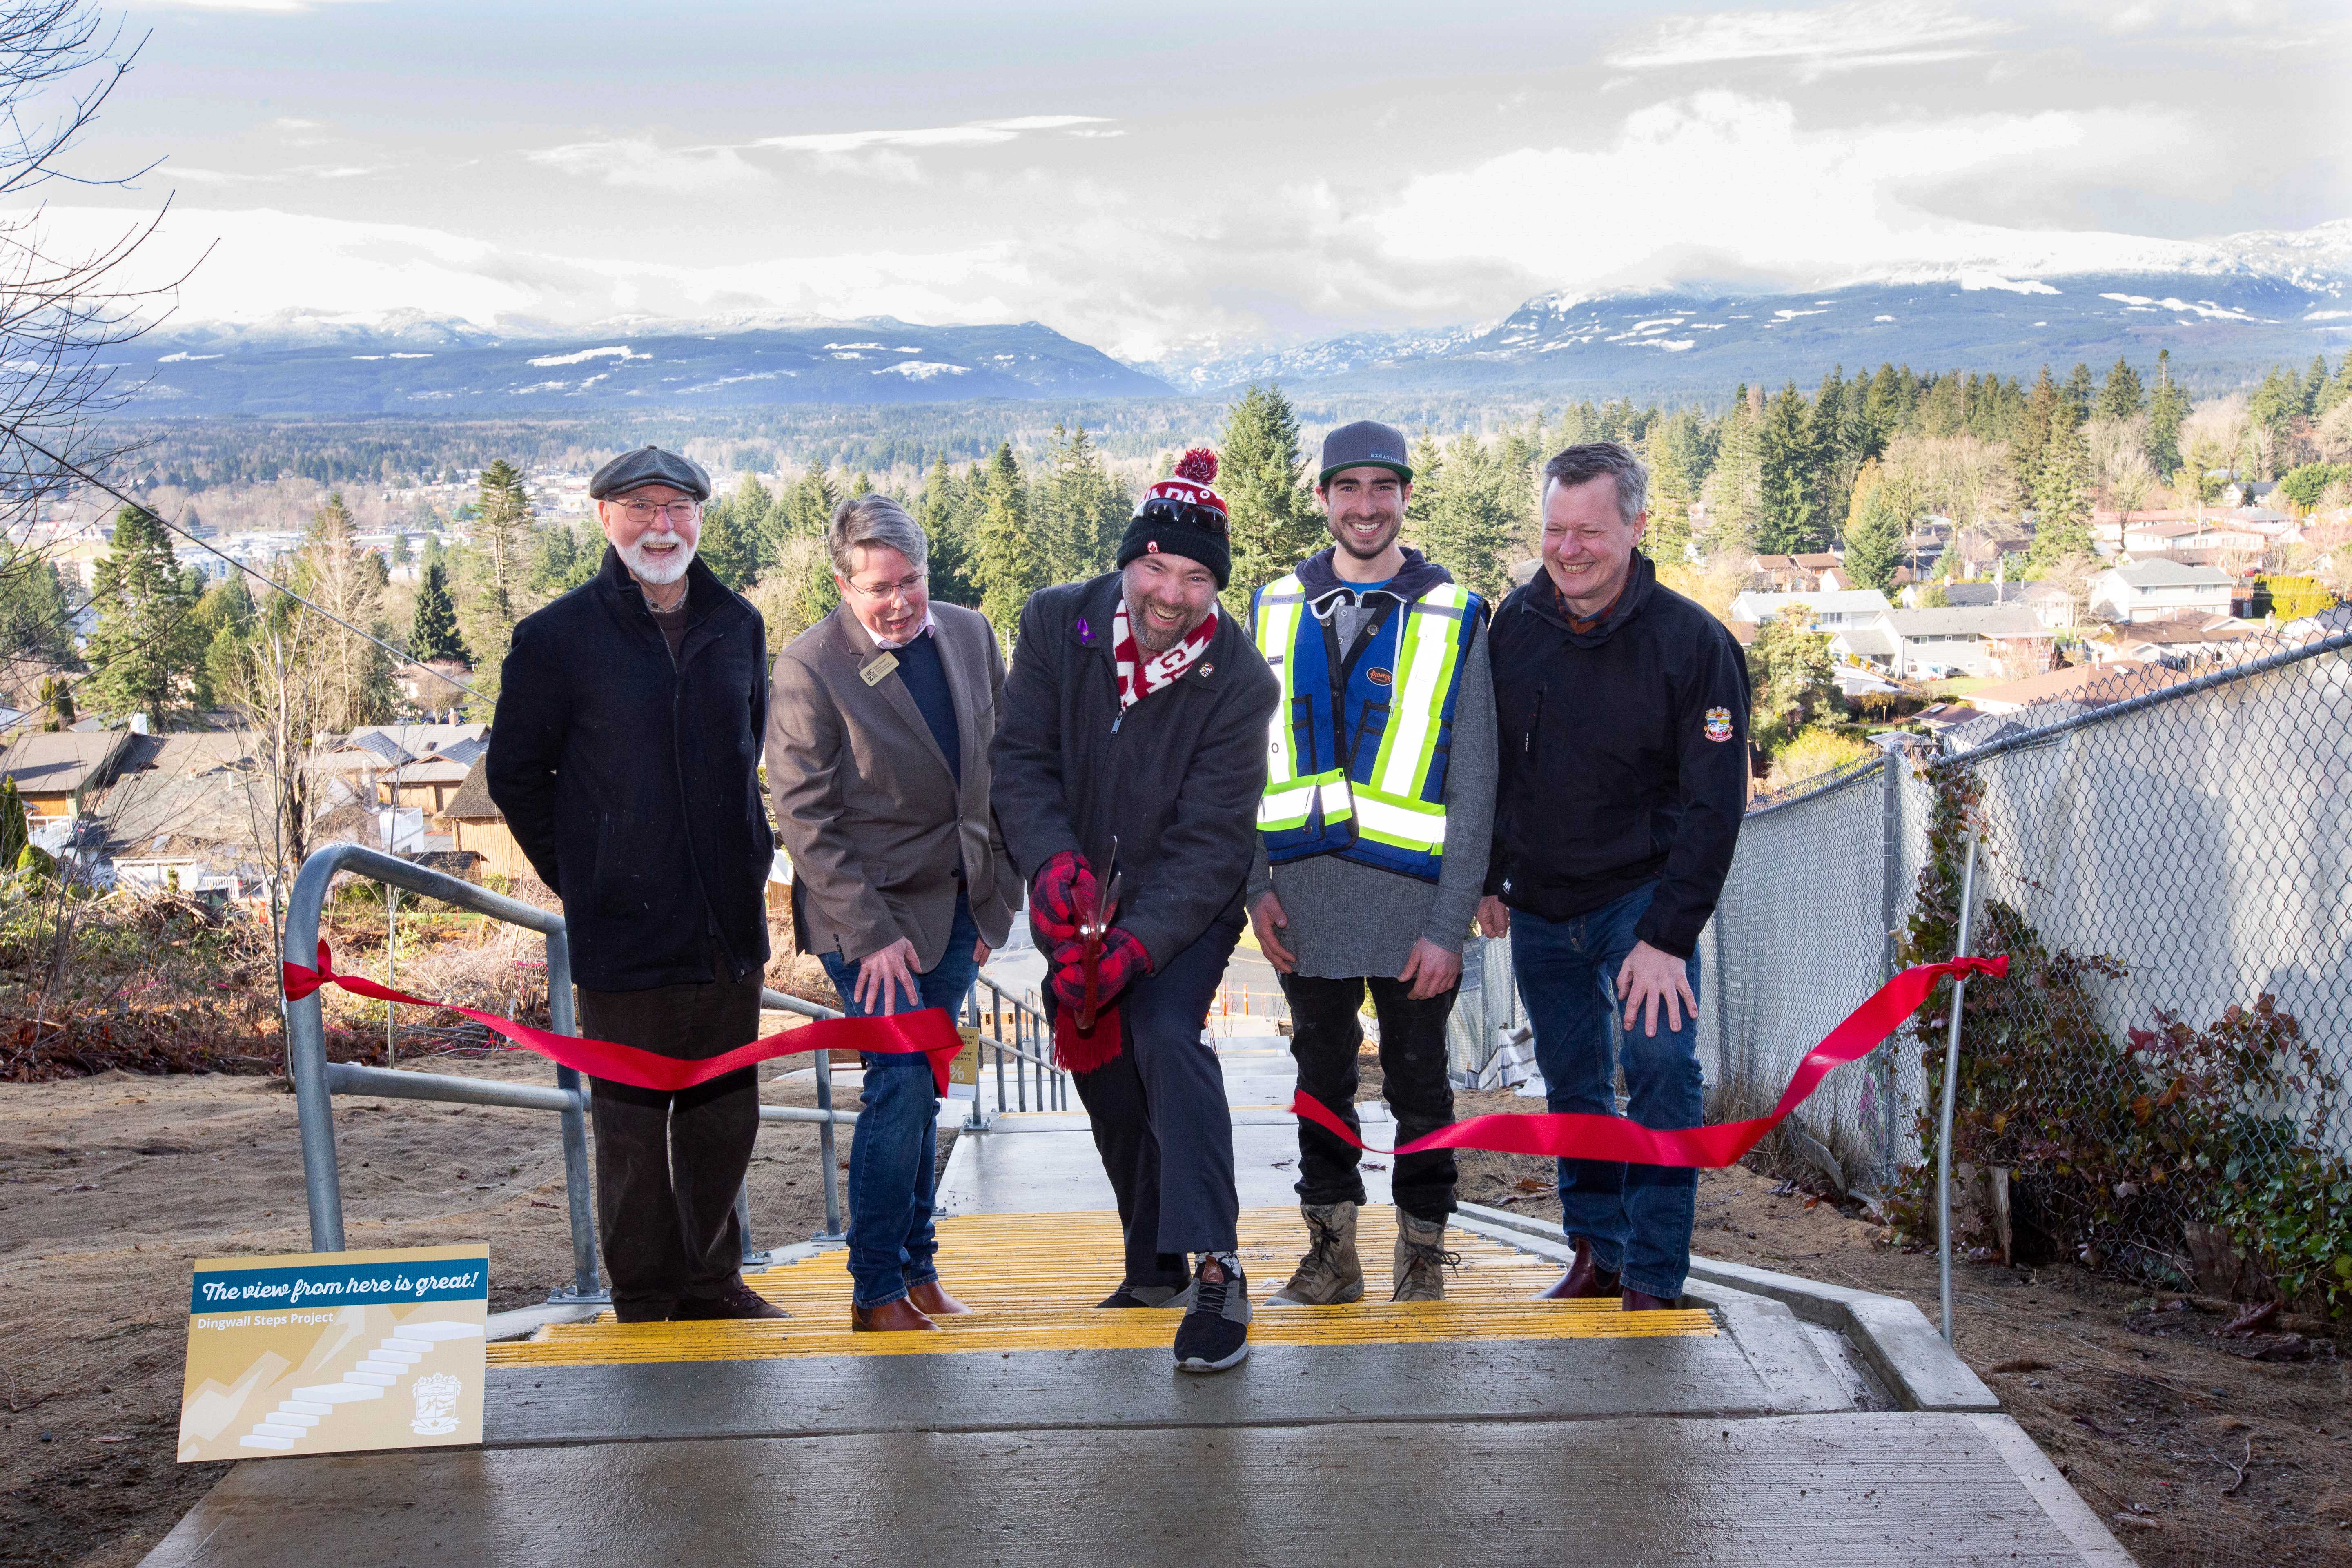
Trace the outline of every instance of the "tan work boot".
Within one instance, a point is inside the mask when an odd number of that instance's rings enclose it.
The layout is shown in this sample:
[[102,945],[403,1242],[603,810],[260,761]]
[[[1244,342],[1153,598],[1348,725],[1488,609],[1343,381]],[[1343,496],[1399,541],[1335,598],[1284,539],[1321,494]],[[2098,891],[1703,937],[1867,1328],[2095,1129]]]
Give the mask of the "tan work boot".
[[1287,1283],[1268,1300],[1268,1306],[1346,1304],[1360,1300],[1364,1293],[1363,1273],[1356,1245],[1359,1205],[1351,1201],[1325,1205],[1301,1205],[1309,1235],[1309,1248]]
[[1398,1235],[1394,1249],[1392,1301],[1436,1301],[1445,1300],[1444,1268],[1459,1265],[1460,1256],[1443,1249],[1445,1223],[1423,1221],[1400,1210],[1398,1214]]

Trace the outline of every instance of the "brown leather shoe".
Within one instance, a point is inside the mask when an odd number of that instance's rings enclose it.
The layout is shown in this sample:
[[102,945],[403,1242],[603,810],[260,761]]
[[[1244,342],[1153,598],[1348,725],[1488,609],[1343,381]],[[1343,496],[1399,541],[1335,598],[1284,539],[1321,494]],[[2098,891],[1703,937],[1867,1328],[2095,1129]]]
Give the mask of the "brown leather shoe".
[[671,1313],[671,1321],[696,1321],[785,1319],[790,1314],[757,1294],[739,1279],[726,1286],[714,1297],[683,1297]]
[[1661,1299],[1632,1289],[1626,1289],[1622,1293],[1621,1309],[1625,1311],[1643,1311],[1677,1309],[1678,1300]]
[[1538,1296],[1537,1300],[1593,1299],[1619,1295],[1621,1289],[1621,1278],[1618,1272],[1600,1269],[1595,1262],[1592,1246],[1589,1240],[1578,1239],[1571,1267],[1559,1279]]
[[920,1311],[930,1318],[969,1314],[971,1310],[945,1290],[935,1279],[909,1286],[907,1299]]
[[938,1325],[913,1305],[908,1298],[902,1297],[873,1308],[852,1307],[852,1330],[857,1331],[937,1331]]

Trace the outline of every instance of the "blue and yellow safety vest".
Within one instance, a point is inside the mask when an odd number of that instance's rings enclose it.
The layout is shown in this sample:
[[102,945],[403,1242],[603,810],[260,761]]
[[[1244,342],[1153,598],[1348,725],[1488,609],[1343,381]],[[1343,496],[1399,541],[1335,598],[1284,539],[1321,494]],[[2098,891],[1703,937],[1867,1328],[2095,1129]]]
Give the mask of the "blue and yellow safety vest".
[[1265,584],[1253,602],[1255,643],[1281,684],[1282,700],[1270,723],[1268,775],[1257,818],[1270,862],[1280,864],[1327,854],[1435,882],[1445,843],[1445,787],[1452,724],[1465,657],[1485,606],[1478,595],[1440,581],[1381,620],[1343,663],[1331,626],[1315,614],[1298,574]]

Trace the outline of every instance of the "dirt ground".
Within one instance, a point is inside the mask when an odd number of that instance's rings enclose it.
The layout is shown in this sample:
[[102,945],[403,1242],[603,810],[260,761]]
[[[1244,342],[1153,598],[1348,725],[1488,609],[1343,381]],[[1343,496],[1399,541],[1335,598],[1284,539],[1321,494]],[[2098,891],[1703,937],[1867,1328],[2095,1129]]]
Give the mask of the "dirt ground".
[[[215,1479],[221,1468],[173,1462],[189,1267],[199,1257],[302,1251],[308,1240],[292,1099],[274,1079],[110,1074],[8,1089],[0,1110],[0,1564],[121,1568],[137,1562]],[[1955,1278],[1958,1348],[2141,1562],[2152,1565],[2352,1564],[2352,1382],[2333,1340],[2221,1337],[2222,1319],[2072,1268],[2025,1270],[1963,1263]],[[411,1246],[483,1237],[491,1247],[493,1310],[536,1302],[571,1271],[555,1119],[543,1113],[344,1099],[336,1107],[352,1246]],[[1936,1259],[1886,1247],[1880,1227],[1771,1176],[1740,1169],[1702,1175],[1696,1252],[1888,1293],[1936,1310]],[[813,1127],[764,1127],[751,1178],[755,1240],[782,1243],[811,1235],[823,1213]],[[1476,1153],[1463,1157],[1463,1197],[1556,1219],[1549,1163]],[[538,1079],[549,1070],[536,1060],[492,1056],[420,1068]],[[1537,1109],[1516,1096],[1463,1094],[1458,1115]],[[811,1103],[810,1086],[771,1080],[762,1093],[772,1103]],[[1378,1096],[1378,1068],[1367,1061],[1365,1098]],[[2253,1361],[2257,1349],[2301,1359]]]
[[[0,1106],[0,1563],[121,1568],[139,1562],[226,1468],[174,1461],[191,1265],[196,1258],[307,1251],[308,1234],[294,1099],[278,1079],[210,1075],[142,1077],[114,1070],[96,1077],[7,1088]],[[545,1112],[341,1098],[335,1105],[349,1246],[358,1248],[487,1240],[490,1249],[492,1311],[537,1303],[572,1272],[557,1118]],[[806,1239],[823,1219],[815,1126],[764,1124],[750,1176],[753,1239],[763,1246]],[[467,1060],[403,1062],[425,1069],[546,1082],[553,1069],[535,1058],[488,1053]],[[768,1081],[761,1092],[771,1104],[814,1104],[811,1084]]]
[[[2138,1561],[2154,1568],[2352,1564],[2352,1376],[2337,1344],[2305,1320],[2276,1325],[2303,1332],[2224,1336],[2228,1316],[2071,1266],[2029,1268],[1956,1262],[1954,1277],[1955,1346]],[[1885,1232],[1834,1199],[1744,1167],[1701,1173],[1694,1253],[1910,1300],[1936,1321],[1938,1311],[1937,1258],[1885,1246]],[[1552,1162],[1478,1152],[1461,1157],[1461,1198],[1557,1221]],[[1540,1103],[1507,1094],[1457,1094],[1456,1116],[1541,1110]]]

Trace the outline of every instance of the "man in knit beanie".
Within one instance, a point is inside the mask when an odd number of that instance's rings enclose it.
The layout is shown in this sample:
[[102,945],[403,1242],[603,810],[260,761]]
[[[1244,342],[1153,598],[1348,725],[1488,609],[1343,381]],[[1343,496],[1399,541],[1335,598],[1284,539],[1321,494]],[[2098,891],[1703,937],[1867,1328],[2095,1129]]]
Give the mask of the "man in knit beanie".
[[994,811],[1012,858],[1031,884],[1031,928],[1054,967],[1045,994],[1059,1062],[1072,1072],[1117,1201],[1125,1240],[1124,1280],[1104,1308],[1182,1308],[1173,1350],[1181,1370],[1215,1373],[1247,1356],[1248,1287],[1236,1256],[1238,1208],[1230,1119],[1219,1061],[1202,1043],[1208,1009],[1241,930],[1276,685],[1243,626],[1217,605],[1232,561],[1225,505],[1213,489],[1214,454],[1195,449],[1144,494],[1109,574],[1042,590],[1026,603],[992,755]]

